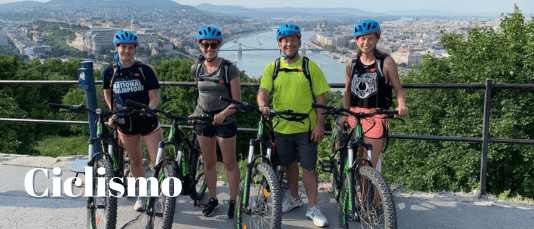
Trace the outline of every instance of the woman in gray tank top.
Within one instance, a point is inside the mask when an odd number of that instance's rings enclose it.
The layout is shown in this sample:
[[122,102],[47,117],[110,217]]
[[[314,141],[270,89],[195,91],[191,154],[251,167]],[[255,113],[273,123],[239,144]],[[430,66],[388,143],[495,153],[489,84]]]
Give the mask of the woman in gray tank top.
[[229,219],[234,217],[235,203],[239,183],[240,173],[236,158],[236,142],[237,126],[233,113],[236,109],[230,109],[235,105],[219,100],[220,96],[229,97],[236,100],[241,100],[241,93],[239,73],[236,67],[228,61],[217,57],[219,49],[222,43],[222,32],[218,29],[212,26],[208,26],[200,29],[197,35],[197,40],[201,53],[198,62],[191,67],[191,73],[198,83],[198,96],[195,109],[193,115],[198,116],[204,114],[212,115],[214,119],[212,123],[190,122],[194,124],[194,129],[197,135],[204,162],[204,171],[210,195],[210,199],[202,212],[204,216],[211,216],[219,206],[216,188],[217,177],[216,166],[217,159],[216,152],[216,142],[221,150],[224,165],[228,175],[228,181],[230,189],[230,204],[228,214]]

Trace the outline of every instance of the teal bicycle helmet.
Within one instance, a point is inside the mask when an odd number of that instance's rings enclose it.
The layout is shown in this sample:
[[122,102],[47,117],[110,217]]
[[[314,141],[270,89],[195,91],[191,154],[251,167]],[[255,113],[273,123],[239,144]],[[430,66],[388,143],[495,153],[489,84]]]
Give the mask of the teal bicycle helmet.
[[359,36],[365,35],[373,33],[377,34],[377,38],[381,38],[380,37],[381,32],[379,24],[376,21],[372,20],[364,20],[360,22],[354,27],[354,31],[353,35],[355,39]]
[[222,33],[218,28],[210,26],[207,26],[202,28],[198,31],[197,38],[197,42],[200,43],[202,39],[212,39],[219,40],[219,41],[222,45],[223,40],[222,35]]
[[137,47],[139,42],[137,37],[136,34],[130,31],[119,31],[119,32],[115,34],[113,43],[115,47],[120,44],[134,44],[135,47]]
[[280,40],[286,37],[292,36],[296,35],[300,40],[301,38],[301,33],[300,29],[297,25],[289,23],[287,24],[285,24],[279,27],[277,31],[277,41],[280,42]]

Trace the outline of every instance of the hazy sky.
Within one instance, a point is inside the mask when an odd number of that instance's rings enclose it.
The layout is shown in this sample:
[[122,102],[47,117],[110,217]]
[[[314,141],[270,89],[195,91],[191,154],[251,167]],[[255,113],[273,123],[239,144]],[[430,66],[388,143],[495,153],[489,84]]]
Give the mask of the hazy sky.
[[[534,0],[374,0],[370,1],[352,0],[273,0],[266,1],[250,0],[172,0],[181,4],[188,5],[198,5],[202,3],[208,3],[216,5],[239,5],[247,7],[330,7],[347,7],[359,9],[372,12],[380,12],[402,10],[409,10],[426,9],[447,12],[513,12],[513,3],[517,3],[519,7],[527,17],[534,12]],[[16,2],[21,0],[0,0],[0,3]],[[49,0],[34,0],[41,2],[46,2]]]

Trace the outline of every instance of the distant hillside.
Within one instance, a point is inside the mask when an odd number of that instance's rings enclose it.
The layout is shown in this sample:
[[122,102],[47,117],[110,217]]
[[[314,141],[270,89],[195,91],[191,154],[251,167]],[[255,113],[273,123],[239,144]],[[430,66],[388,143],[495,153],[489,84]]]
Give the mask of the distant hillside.
[[385,14],[380,14],[368,12],[352,8],[296,8],[292,7],[276,8],[248,8],[240,6],[229,6],[206,4],[202,4],[195,6],[198,10],[216,13],[231,14],[235,16],[258,18],[285,17],[291,16],[310,17],[348,17],[371,16],[382,16]]
[[76,7],[82,6],[86,7],[103,8],[108,8],[125,7],[143,9],[147,10],[150,9],[159,9],[182,10],[197,10],[194,7],[186,5],[182,5],[175,2],[171,0],[152,0],[148,1],[144,0],[52,0],[44,4],[47,6]]
[[3,9],[5,7],[8,8],[32,8],[41,7],[45,5],[46,3],[34,1],[23,1],[19,2],[16,2],[1,4],[0,5]]
[[501,14],[497,12],[446,12],[434,10],[422,9],[418,9],[420,10],[415,10],[395,11],[391,11],[383,12],[390,15],[403,16],[441,16],[445,17],[450,16],[454,17],[459,16],[498,16]]

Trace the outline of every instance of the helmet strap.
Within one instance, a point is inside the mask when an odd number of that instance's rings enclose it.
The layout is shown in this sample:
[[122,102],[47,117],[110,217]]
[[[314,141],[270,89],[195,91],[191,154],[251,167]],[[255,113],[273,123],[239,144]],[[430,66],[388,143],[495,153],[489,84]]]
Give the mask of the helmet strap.
[[283,52],[281,51],[283,50],[280,50],[280,54],[284,59],[285,60],[289,59],[290,60],[294,59],[298,54],[298,49],[297,52],[291,57],[287,55]]
[[201,53],[201,54],[204,58],[203,62],[204,61],[211,62],[215,61],[218,57],[218,54],[212,59],[211,60],[207,58],[204,54]]

